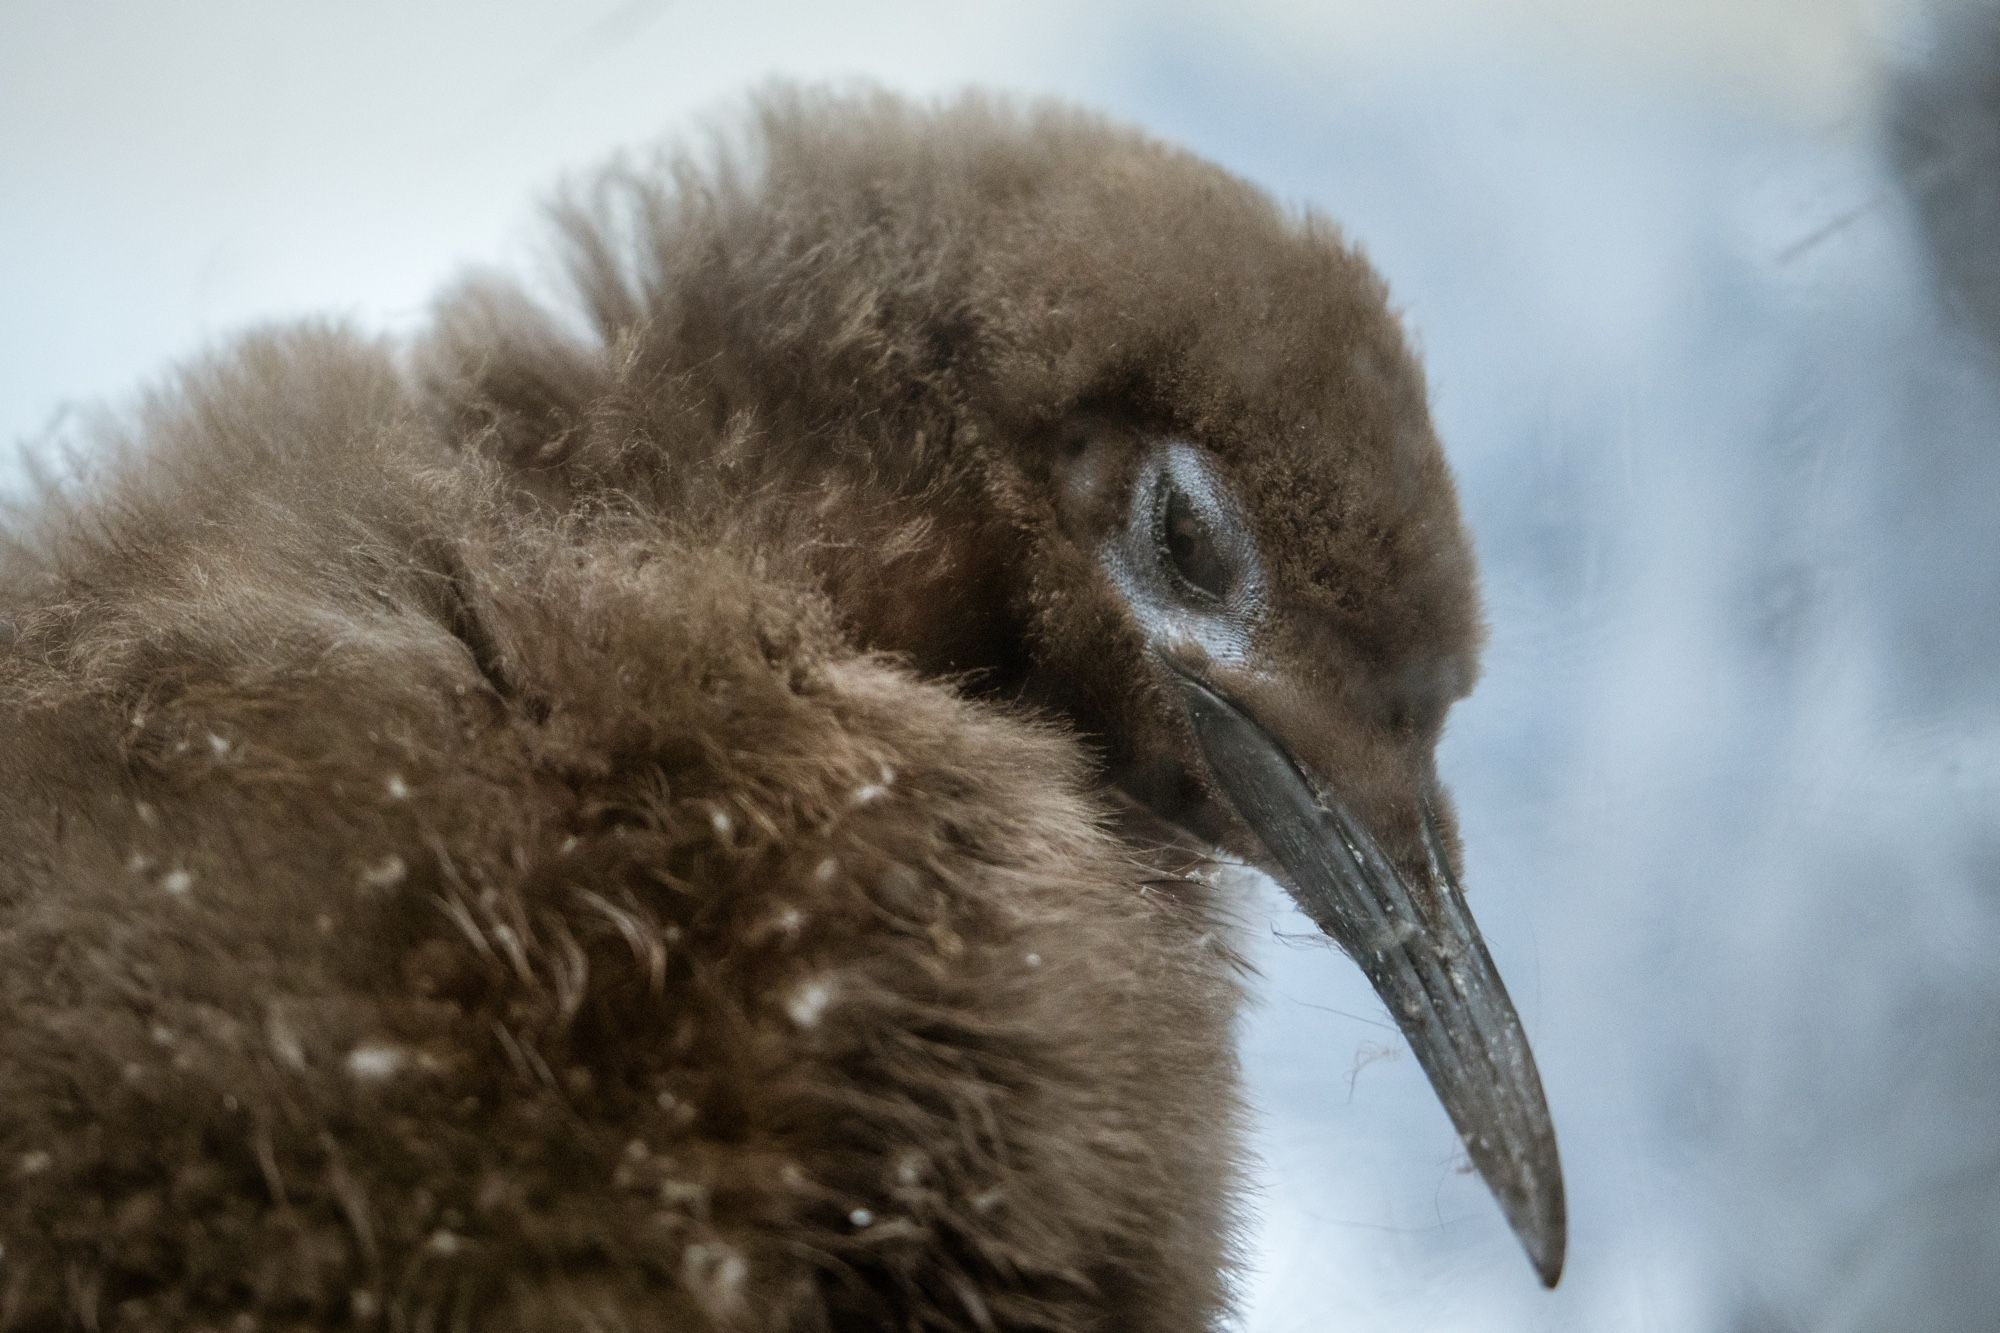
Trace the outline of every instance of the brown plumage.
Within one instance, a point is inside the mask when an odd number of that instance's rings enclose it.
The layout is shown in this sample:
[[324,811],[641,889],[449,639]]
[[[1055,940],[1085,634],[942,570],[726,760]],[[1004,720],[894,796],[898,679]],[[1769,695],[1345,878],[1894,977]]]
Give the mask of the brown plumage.
[[[258,333],[150,398],[92,484],[42,502],[0,575],[0,846],[0,1329],[1188,1330],[1210,1328],[1226,1307],[1237,1108],[1229,1033],[1238,980],[1213,891],[1171,825],[1273,869],[1372,972],[1439,931],[1451,982],[1377,981],[1414,1036],[1491,1076],[1430,1069],[1546,1274],[1560,1261],[1560,1185],[1514,1101],[1535,1076],[1475,933],[1449,926],[1451,832],[1428,762],[1445,706],[1470,684],[1477,619],[1470,559],[1417,372],[1373,276],[1323,221],[1290,219],[1243,183],[1176,150],[1068,110],[773,94],[743,142],[705,163],[608,172],[564,210],[580,321],[489,281],[460,289],[412,354],[324,326]],[[1348,855],[1418,886],[1377,937],[1357,935],[1291,833],[1350,815]],[[1326,790],[1304,812],[1283,810],[1281,770]]]

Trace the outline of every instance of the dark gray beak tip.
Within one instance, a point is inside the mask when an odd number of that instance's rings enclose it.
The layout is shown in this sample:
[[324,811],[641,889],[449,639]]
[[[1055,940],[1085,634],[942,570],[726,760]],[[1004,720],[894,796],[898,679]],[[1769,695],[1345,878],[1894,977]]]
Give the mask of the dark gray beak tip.
[[1523,1236],[1523,1241],[1532,1263],[1545,1289],[1553,1289],[1560,1283],[1566,1256],[1566,1223],[1558,1220],[1552,1234],[1546,1237]]
[[1503,1211],[1544,1287],[1553,1290],[1561,1280],[1566,1260],[1567,1234],[1566,1206],[1561,1178],[1558,1173],[1546,1191],[1531,1188],[1528,1194],[1512,1199],[1501,1197]]
[[[1475,945],[1464,1008],[1441,1015],[1443,1022],[1401,1024],[1459,1134],[1474,1165],[1486,1183],[1544,1286],[1553,1289],[1565,1267],[1568,1229],[1566,1195],[1559,1153],[1537,1070],[1519,1021],[1483,948]],[[1407,973],[1377,978],[1378,988],[1396,995]]]

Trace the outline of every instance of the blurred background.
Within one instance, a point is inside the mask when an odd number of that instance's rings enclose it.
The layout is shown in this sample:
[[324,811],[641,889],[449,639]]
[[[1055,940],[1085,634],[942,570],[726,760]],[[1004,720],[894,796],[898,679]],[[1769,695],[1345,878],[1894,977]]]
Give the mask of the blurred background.
[[1572,1201],[1572,1261],[1559,1291],[1543,1293],[1366,983],[1264,882],[1243,883],[1245,939],[1264,976],[1243,1036],[1256,1115],[1255,1215],[1241,1326],[1249,1333],[1384,1329],[1741,1332],[2000,1329],[2000,495],[2000,14],[1989,4],[1879,0],[1147,0],[713,5],[687,0],[299,4],[0,2],[0,439],[46,458],[95,404],[123,401],[172,362],[255,320],[328,311],[385,331],[415,328],[439,285],[470,263],[543,271],[538,198],[611,152],[721,120],[761,79],[869,77],[916,94],[978,84],[1082,100],[1185,143],[1297,204],[1336,216],[1385,273],[1422,348],[1483,561],[1493,634],[1484,684],[1454,718],[1444,760],[1464,816],[1473,902],[1533,1035],[1563,1142]]

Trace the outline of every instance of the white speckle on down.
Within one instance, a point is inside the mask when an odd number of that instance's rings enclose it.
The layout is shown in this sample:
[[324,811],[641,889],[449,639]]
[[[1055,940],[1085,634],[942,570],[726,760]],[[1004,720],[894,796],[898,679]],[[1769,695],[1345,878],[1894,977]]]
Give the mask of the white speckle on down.
[[407,783],[400,773],[393,772],[387,775],[385,782],[385,789],[389,799],[399,801],[407,799],[410,794],[410,789]]
[[184,896],[190,892],[194,883],[194,876],[184,868],[177,868],[164,875],[160,882],[160,887],[169,894],[177,897]]
[[818,1024],[833,999],[833,986],[826,978],[814,978],[799,985],[786,1002],[786,1012],[794,1024],[801,1028],[812,1028]]
[[403,881],[407,874],[407,865],[400,856],[392,854],[363,869],[361,879],[366,886],[379,889],[391,888]]
[[858,1229],[870,1226],[875,1220],[872,1212],[865,1208],[856,1208],[849,1213],[849,1222]]
[[830,884],[838,873],[839,865],[837,858],[829,856],[822,859],[814,869],[813,876],[816,882],[822,885]]
[[1025,965],[1031,969],[1038,968],[1041,966],[1043,960],[1040,954],[1035,952],[1031,952],[1025,955],[1024,960]]
[[710,813],[710,825],[718,837],[728,837],[733,829],[733,820],[727,811],[717,807]]
[[207,737],[208,744],[214,755],[218,758],[226,756],[232,748],[232,742],[227,738],[219,734],[211,732]]
[[430,1252],[441,1256],[448,1257],[458,1254],[464,1247],[464,1242],[459,1236],[447,1229],[440,1228],[432,1233],[427,1239],[425,1248]]
[[400,1047],[389,1043],[371,1042],[356,1046],[349,1052],[345,1063],[350,1076],[363,1081],[380,1081],[391,1077],[403,1070],[409,1062],[408,1052]]
[[266,1014],[266,1037],[274,1056],[284,1065],[295,1070],[303,1070],[306,1066],[306,1058],[302,1042],[296,1031],[278,1008],[273,1007]]
[[748,1263],[742,1254],[732,1246],[718,1242],[690,1244],[683,1253],[683,1280],[710,1316],[725,1318],[733,1315],[741,1308],[748,1275]]

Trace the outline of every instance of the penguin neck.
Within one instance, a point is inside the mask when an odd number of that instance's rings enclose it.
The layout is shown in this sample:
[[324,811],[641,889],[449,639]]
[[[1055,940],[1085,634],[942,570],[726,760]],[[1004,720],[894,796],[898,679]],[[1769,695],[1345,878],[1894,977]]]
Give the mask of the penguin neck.
[[840,507],[823,522],[819,540],[810,544],[812,573],[850,635],[862,647],[901,656],[926,677],[952,677],[973,695],[1013,695],[1027,677],[1029,665],[1024,637],[1024,613],[1014,588],[1025,542],[1012,523],[990,511],[972,482],[930,484],[917,492]]

